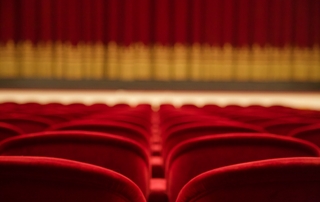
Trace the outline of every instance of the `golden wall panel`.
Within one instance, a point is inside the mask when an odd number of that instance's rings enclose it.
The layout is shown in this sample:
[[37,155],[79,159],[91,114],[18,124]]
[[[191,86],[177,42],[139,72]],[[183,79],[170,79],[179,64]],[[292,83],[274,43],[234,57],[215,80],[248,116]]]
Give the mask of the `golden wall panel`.
[[118,79],[118,70],[119,66],[118,59],[118,49],[119,49],[115,42],[111,42],[107,45],[106,52],[106,65],[107,65],[106,69],[107,69],[106,73],[105,78],[112,80],[114,80]]
[[187,68],[188,50],[187,46],[185,46],[181,44],[175,44],[173,48],[172,59],[172,80],[176,80],[181,81],[186,80],[188,79],[187,75],[188,76]]
[[0,44],[0,77],[3,78],[14,78],[19,77],[19,72],[16,58],[17,58],[16,54],[17,51],[16,46],[13,41],[10,41],[5,44]]
[[36,47],[35,48],[35,61],[36,77],[38,77],[48,79],[52,78],[53,75],[52,70],[53,69],[51,60],[52,56],[52,47],[51,43],[38,43]]
[[311,54],[310,66],[311,66],[310,71],[310,79],[311,81],[320,82],[320,46],[314,46],[314,47],[310,54]]
[[60,42],[57,42],[53,44],[53,50],[51,59],[52,67],[53,78],[58,79],[62,79],[63,77],[64,68],[65,64],[64,57],[64,44]]
[[152,50],[153,54],[153,60],[154,74],[154,78],[152,79],[166,81],[171,79],[171,74],[172,64],[171,60],[173,52],[171,48],[167,46],[163,46],[158,44],[154,45]]
[[203,71],[202,68],[203,67],[201,64],[202,54],[202,50],[200,44],[194,44],[193,46],[189,47],[190,59],[190,80],[196,81],[200,81],[201,79],[202,74],[200,73]]
[[234,60],[235,67],[234,71],[234,76],[236,81],[249,81],[251,77],[250,71],[251,72],[252,65],[251,56],[250,58],[251,53],[250,49],[247,47],[242,47],[234,50],[235,56]]
[[179,44],[172,46],[165,46],[157,44],[153,46],[147,46],[139,43],[128,46],[120,46],[115,43],[110,43],[106,46],[102,43],[80,43],[73,45],[68,43],[54,42],[39,43],[35,45],[28,41],[17,43],[10,42],[0,46],[0,78],[27,78],[56,79],[92,79],[99,80],[103,79],[131,81],[138,80],[155,80],[166,81],[170,80],[181,81],[189,80],[194,81],[277,81],[320,82],[320,60],[319,45],[312,48],[301,48],[288,46],[280,48],[267,45],[263,47],[259,46],[236,48],[227,43],[224,47],[195,44],[190,46]]
[[206,81],[213,80],[217,72],[214,67],[216,66],[214,64],[215,60],[211,57],[213,56],[211,47],[207,44],[205,44],[202,49],[201,56],[200,60],[201,74],[202,81]]
[[91,78],[89,79],[93,79],[97,80],[105,78],[104,77],[104,72],[105,66],[104,62],[105,48],[103,44],[104,43],[97,43],[93,45],[92,51],[91,64],[89,64],[91,71]]
[[22,78],[36,78],[37,76],[35,65],[35,48],[31,41],[24,41],[26,42],[21,42],[17,44],[17,51],[16,58],[19,70],[20,70],[20,74]]
[[[218,68],[215,72],[217,73],[214,79],[217,80],[225,81],[229,81],[233,80],[233,76],[234,58],[234,50],[230,44],[226,44],[222,49],[220,53],[221,62],[218,63]],[[218,61],[220,60],[217,57]]]
[[149,47],[139,43],[135,45],[135,68],[134,66],[135,74],[135,79],[138,80],[149,80],[151,77],[151,70],[152,66],[151,55],[151,50]]
[[135,79],[135,57],[134,47],[132,46],[127,46],[129,47],[123,46],[120,49],[119,72],[120,71],[119,75],[119,79],[122,80],[127,81],[131,81]]

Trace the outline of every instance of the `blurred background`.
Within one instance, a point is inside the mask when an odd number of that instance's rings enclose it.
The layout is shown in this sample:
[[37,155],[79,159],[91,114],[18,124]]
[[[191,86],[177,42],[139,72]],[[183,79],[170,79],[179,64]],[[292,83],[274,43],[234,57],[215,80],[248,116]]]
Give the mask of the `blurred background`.
[[320,91],[320,1],[314,0],[158,0],[0,0],[0,88],[105,89],[156,90],[170,90],[275,91]]

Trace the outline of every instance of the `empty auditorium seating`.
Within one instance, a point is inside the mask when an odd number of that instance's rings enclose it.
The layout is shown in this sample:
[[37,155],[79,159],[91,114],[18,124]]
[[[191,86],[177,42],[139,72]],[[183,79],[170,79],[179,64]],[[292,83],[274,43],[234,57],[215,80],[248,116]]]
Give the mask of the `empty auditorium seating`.
[[0,156],[0,201],[12,202],[25,201],[29,202],[33,201],[54,202],[60,201],[77,202],[86,202],[90,201],[99,202],[103,202],[107,201],[114,202],[126,202],[131,201],[138,202],[142,202],[146,201],[142,191],[132,181],[120,174],[111,170],[89,164],[57,158],[37,157],[16,157]]
[[131,140],[123,137],[119,137],[104,133],[80,131],[52,131],[50,132],[44,132],[36,134],[31,134],[9,138],[0,143],[0,155],[5,156],[39,156],[54,157],[68,159],[92,164],[113,170],[127,177],[137,184],[141,189],[143,193],[147,196],[149,192],[149,180],[150,176],[149,165],[149,160],[147,151]]
[[[178,106],[169,103],[165,104],[160,104],[158,108],[147,103],[132,105],[121,103],[108,105],[104,103],[86,104],[79,102],[62,104],[58,102],[46,103],[30,102],[24,103],[16,103],[12,102],[0,103],[0,111],[2,115],[0,119],[0,162],[4,159],[16,159],[20,162],[23,157],[32,165],[34,160],[41,168],[59,161],[70,162],[75,165],[82,165],[93,166],[103,172],[112,173],[110,184],[105,187],[110,191],[104,191],[103,179],[100,184],[93,179],[86,180],[86,174],[82,177],[76,177],[78,181],[92,183],[97,190],[92,190],[84,185],[80,184],[80,189],[89,189],[82,193],[84,197],[74,195],[76,188],[74,184],[66,182],[67,175],[62,173],[61,182],[65,192],[49,183],[58,176],[44,178],[45,181],[36,180],[42,175],[33,176],[39,168],[32,167],[33,171],[27,169],[28,179],[34,179],[36,187],[32,187],[32,181],[23,181],[18,186],[19,178],[14,178],[12,185],[19,188],[30,185],[30,192],[21,192],[31,201],[44,200],[28,193],[42,190],[40,185],[45,184],[42,194],[38,197],[46,197],[54,192],[59,193],[52,201],[99,201],[104,201],[107,196],[111,198],[105,201],[141,201],[156,202],[195,201],[211,201],[210,197],[229,200],[225,193],[235,191],[235,196],[242,194],[235,188],[227,184],[233,180],[221,178],[226,184],[211,194],[211,185],[216,188],[219,184],[211,184],[211,174],[204,178],[200,177],[209,173],[221,170],[247,162],[254,163],[261,160],[272,159],[286,159],[290,157],[320,157],[320,149],[316,145],[320,146],[319,130],[320,112],[316,110],[298,109],[279,105],[269,106],[254,105],[248,106],[233,105],[221,106],[213,104],[198,106],[191,103]],[[10,190],[10,184],[0,183],[0,202],[14,194]],[[246,185],[248,190],[243,186],[244,201],[253,201],[245,197],[251,187]],[[119,179],[121,183],[129,183],[124,190],[117,186]],[[204,190],[194,181],[199,178],[199,182],[209,187]],[[64,196],[69,185],[72,192],[69,196]],[[244,183],[250,183],[251,177],[247,181],[241,176],[235,179],[244,179]],[[5,178],[0,169],[0,180]],[[91,200],[87,200],[91,194],[96,194]],[[20,200],[20,196],[16,196],[15,201]],[[265,200],[270,202],[269,194]],[[24,167],[28,163],[22,160]],[[43,158],[46,165],[41,164]],[[48,186],[55,189],[47,190]],[[230,201],[235,200],[230,195]],[[201,195],[208,193],[208,197]],[[176,198],[181,190],[180,197]],[[3,195],[1,186],[5,191]],[[256,195],[260,197],[259,190]],[[255,201],[263,201],[259,198]],[[18,171],[18,168],[11,171]]]
[[202,173],[212,169],[239,163],[273,158],[296,157],[302,156],[316,157],[320,156],[320,150],[314,145],[308,142],[293,138],[274,135],[270,134],[249,133],[247,134],[239,133],[237,134],[230,134],[216,135],[194,138],[184,142],[175,147],[168,157],[166,164],[166,174],[168,194],[170,201],[174,201],[181,188],[190,180],[194,177]]
[[300,158],[287,158],[267,160],[238,164],[212,170],[199,175],[188,182],[186,186],[180,192],[176,202],[187,202],[191,201],[198,202],[216,202],[237,201],[241,202],[254,201],[265,202],[269,201],[276,202],[298,202],[303,201],[314,202],[320,200],[320,194],[319,190],[320,184],[320,158],[298,157]]

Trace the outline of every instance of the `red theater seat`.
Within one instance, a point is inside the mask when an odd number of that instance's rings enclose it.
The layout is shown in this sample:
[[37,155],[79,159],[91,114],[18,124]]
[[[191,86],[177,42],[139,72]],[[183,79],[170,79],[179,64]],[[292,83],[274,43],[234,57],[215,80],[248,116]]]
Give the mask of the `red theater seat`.
[[88,108],[93,111],[97,111],[98,112],[102,110],[109,110],[110,108],[107,104],[103,103],[95,103],[90,105],[89,104]]
[[129,138],[137,142],[146,148],[148,148],[151,146],[149,144],[150,134],[146,133],[147,132],[139,127],[130,124],[113,121],[105,120],[76,120],[78,121],[73,121],[55,125],[48,129],[49,130],[77,130],[90,131],[107,133],[121,136]]
[[16,127],[12,125],[4,123],[0,123],[0,141],[1,141],[7,138],[22,134],[23,132],[23,131]]
[[314,120],[308,120],[304,119],[304,120],[299,119],[293,120],[294,119],[290,119],[286,120],[284,119],[282,120],[274,120],[267,122],[265,122],[263,128],[264,126],[265,130],[271,133],[282,135],[287,135],[292,131],[297,128],[313,124],[314,122]]
[[51,103],[47,103],[43,105],[45,109],[46,108],[55,109],[59,109],[63,107],[65,107],[65,105],[59,102],[49,102]]
[[290,136],[297,138],[306,140],[315,144],[320,148],[320,124],[315,124],[311,125],[298,128],[292,131],[291,132],[289,135]]
[[0,110],[3,111],[3,110],[6,111],[10,111],[14,110],[18,108],[19,104],[15,102],[2,102],[4,103],[0,103]]
[[287,158],[267,160],[238,164],[212,170],[199,175],[188,182],[180,192],[176,202],[224,202],[228,201],[247,202],[251,201],[258,202],[302,202],[313,202],[320,201],[320,194],[319,190],[320,184],[320,158],[315,158],[302,157],[298,158]]
[[180,116],[176,117],[172,117],[171,119],[167,119],[162,122],[161,127],[162,131],[165,133],[166,133],[176,127],[181,125],[194,123],[208,122],[214,123],[215,122],[235,122],[235,121],[221,117],[211,116],[206,115],[202,115],[180,114]]
[[130,109],[131,108],[130,104],[129,104],[125,102],[121,103],[118,103],[113,105],[112,108],[126,109]]
[[2,122],[10,124],[15,126],[19,128],[24,132],[22,133],[31,133],[43,131],[47,129],[53,122],[43,118],[31,116],[23,116],[19,117],[4,117],[0,118],[0,122]]
[[240,132],[249,133],[264,132],[262,129],[251,125],[234,122],[221,121],[221,122],[216,121],[214,122],[207,122],[203,121],[205,122],[200,122],[180,125],[174,128],[163,135],[163,149],[162,154],[165,159],[169,152],[178,144],[184,141],[188,140],[192,138],[215,134],[234,133]]
[[314,145],[306,141],[293,138],[267,134],[242,134],[230,134],[216,135],[194,138],[184,142],[175,147],[168,157],[167,159],[165,172],[168,185],[168,193],[170,201],[174,201],[181,188],[190,180],[194,177],[202,173],[212,169],[239,163],[273,158],[296,157],[304,156],[315,157],[320,156],[320,150]]
[[100,114],[92,114],[94,115],[84,117],[83,119],[87,119],[87,120],[91,119],[96,120],[105,120],[114,121],[131,124],[138,127],[142,128],[144,130],[149,133],[150,131],[150,125],[151,125],[150,121],[147,121],[138,117],[134,117],[124,114],[119,114],[115,113],[115,114],[104,113]]
[[56,124],[66,122],[71,120],[65,117],[66,116],[56,114],[42,113],[38,113],[38,116],[44,117],[44,118],[48,119],[54,123],[52,124]]
[[0,154],[3,156],[41,156],[63,158],[88,163],[96,165],[113,170],[127,177],[137,184],[141,189],[143,193],[147,196],[149,187],[150,170],[148,153],[133,141],[126,138],[103,133],[79,131],[52,131],[50,132],[44,132],[36,134],[31,134],[9,138],[0,143]]
[[167,110],[172,110],[176,109],[174,105],[171,103],[163,103],[161,104],[160,104],[159,108],[159,112]]
[[7,202],[21,202],[19,201],[34,202],[55,202],[59,201],[72,202],[86,202],[90,201],[99,202],[126,202],[130,201],[137,202],[144,202],[145,198],[139,188],[131,180],[116,172],[103,168],[89,164],[73,161],[55,158],[39,157],[8,157],[0,156],[0,201]]

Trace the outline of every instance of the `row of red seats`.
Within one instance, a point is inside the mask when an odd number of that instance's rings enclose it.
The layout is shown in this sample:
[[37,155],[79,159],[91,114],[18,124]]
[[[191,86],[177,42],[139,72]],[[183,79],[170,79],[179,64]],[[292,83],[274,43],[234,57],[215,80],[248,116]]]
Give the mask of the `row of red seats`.
[[[145,197],[134,183],[124,176],[110,170],[89,164],[57,158],[41,157],[4,157],[0,156],[0,182],[1,192],[0,199],[3,201],[13,202],[20,201],[47,201],[51,202],[60,201],[73,201],[82,202],[92,201],[99,202],[106,201],[125,202],[129,201],[136,202],[141,202],[145,201]],[[281,158],[237,164],[232,165],[210,170],[199,175],[188,182],[181,191],[176,201],[180,202],[195,201],[200,202],[217,201],[221,202],[230,201],[274,201],[278,202],[283,201],[295,202],[306,201],[311,202],[318,201],[320,196],[319,191],[319,184],[320,179],[319,174],[320,162],[319,158],[305,157],[298,158]]]
[[[311,141],[320,146],[320,141],[315,137],[310,137],[314,134],[316,134],[320,127],[320,112],[315,110],[305,110],[297,109],[281,106],[276,106],[266,107],[253,105],[246,107],[231,105],[224,107],[220,107],[216,105],[206,105],[200,108],[193,105],[185,105],[178,109],[176,109],[169,105],[170,106],[163,106],[164,116],[163,114],[162,133],[167,134],[164,138],[179,131],[184,127],[189,131],[191,130],[197,130],[199,134],[199,127],[203,131],[211,132],[207,124],[215,128],[214,124],[221,126],[227,124],[237,125],[248,130],[254,130],[258,132],[264,132],[287,136],[292,136]],[[220,133],[224,131],[216,131]],[[171,122],[170,119],[174,119]],[[182,123],[187,123],[187,125]]]
[[[8,160],[15,165],[19,164],[18,160],[28,161],[32,164],[35,163],[36,165],[29,165],[36,168],[38,164],[51,164],[55,167],[61,164],[76,164],[74,163],[66,162],[66,159],[78,162],[87,163],[88,165],[78,165],[81,167],[88,167],[89,170],[96,170],[96,168],[89,168],[88,164],[105,168],[104,175],[111,175],[110,182],[115,192],[107,194],[110,190],[103,189],[97,192],[102,198],[98,200],[91,199],[85,196],[74,196],[70,197],[71,201],[105,201],[111,194],[114,199],[119,198],[118,193],[126,191],[129,196],[137,196],[136,201],[141,201],[141,196],[145,201],[149,194],[150,174],[150,147],[149,143],[150,139],[150,127],[151,105],[143,104],[131,108],[128,104],[119,104],[111,107],[103,104],[96,104],[89,106],[79,103],[67,105],[63,105],[58,103],[41,104],[35,103],[19,104],[13,103],[1,103],[0,108],[4,115],[0,119],[2,129],[1,156],[7,156],[4,161]],[[107,186],[99,182],[98,179],[92,181],[93,185],[100,189]],[[5,201],[15,198],[12,193],[4,196]],[[58,176],[43,179],[51,186],[50,181]],[[35,191],[33,185],[28,185],[32,189],[26,192],[26,194],[31,193]],[[80,177],[77,181],[90,181],[92,180]],[[46,193],[48,186],[38,190]],[[10,160],[12,156],[19,156],[19,159]],[[58,160],[45,159],[44,157],[58,158]],[[57,183],[67,183],[66,178]],[[24,160],[25,156],[37,157]],[[47,195],[39,196],[39,199],[44,199]],[[71,178],[76,178],[76,175],[69,174]],[[96,174],[97,178],[101,174],[101,170]],[[59,162],[59,159],[64,159],[64,162]],[[51,168],[44,165],[49,171]],[[122,184],[125,187],[117,187]],[[103,196],[103,192],[106,192],[106,196]],[[63,170],[66,168],[60,168],[58,170]],[[54,199],[49,199],[52,201],[58,201]],[[129,193],[135,190],[136,193]],[[7,133],[11,130],[12,133]],[[27,175],[31,174],[26,172]]]
[[[208,201],[212,194],[210,186],[218,188],[219,181],[213,180],[222,176],[228,176],[225,172],[236,173],[233,166],[238,166],[241,172],[265,172],[272,177],[273,173],[268,173],[268,167],[279,169],[279,173],[284,172],[289,176],[301,169],[314,169],[319,166],[319,149],[315,144],[294,138],[269,133],[263,127],[240,121],[225,115],[233,110],[241,116],[241,107],[233,106],[225,107],[226,112],[223,116],[223,107],[214,114],[213,108],[219,109],[219,106],[209,105],[199,108],[193,105],[187,105],[177,108],[171,105],[162,105],[158,112],[152,112],[150,105],[140,105],[133,107],[124,104],[111,107],[100,104],[94,107],[77,104],[66,106],[51,103],[51,106],[58,106],[54,112],[63,112],[72,119],[49,125],[44,132],[20,135],[6,139],[0,143],[0,155],[5,156],[38,156],[55,157],[83,162],[113,170],[133,181],[132,184],[138,186],[141,192],[139,196],[150,201],[189,201],[196,198],[200,201]],[[31,119],[35,116],[39,116],[40,112],[48,110],[47,105],[31,104],[36,110],[32,112],[30,105],[19,105],[12,103],[15,107],[3,109],[12,120],[23,117]],[[212,196],[216,197],[222,194],[219,201],[227,201],[224,195],[232,184],[227,184],[230,179],[225,179],[227,189]],[[311,115],[315,120],[317,111],[304,111],[303,116]],[[270,111],[270,108],[259,106],[251,106],[258,111]],[[244,174],[241,179],[246,179],[244,184],[250,185],[250,180],[245,178],[251,174]],[[312,173],[306,180],[316,179],[316,174]],[[197,183],[206,184],[207,188],[197,187]],[[156,177],[163,177],[163,179],[154,179],[150,180],[151,176]],[[319,197],[315,193],[310,192],[312,197]],[[297,114],[299,109],[289,109]],[[276,201],[280,201],[284,195],[280,195]],[[257,179],[255,183],[266,183]],[[209,198],[204,197],[206,190]],[[305,197],[303,192],[298,198]],[[251,113],[252,117],[260,113]],[[275,179],[287,179],[277,177],[273,175]],[[261,193],[256,198],[268,193]],[[19,108],[19,115],[15,114]],[[283,187],[288,186],[285,181]],[[273,108],[281,108],[279,105]],[[22,127],[18,123],[14,125]],[[317,187],[319,182],[315,180]],[[248,197],[244,193],[242,197]],[[274,120],[280,118],[275,116]],[[274,159],[261,162],[267,159]],[[33,161],[30,157],[28,161]]]
[[[163,167],[164,176],[166,180],[167,192],[170,201],[175,201],[179,194],[183,195],[187,193],[183,187],[192,179],[202,173],[219,168],[246,162],[254,162],[259,160],[306,156],[313,157],[318,157],[319,148],[315,145],[309,142],[299,139],[286,136],[280,133],[274,133],[262,124],[258,124],[254,123],[264,114],[268,114],[269,118],[268,122],[274,122],[281,132],[286,125],[278,124],[276,121],[290,125],[295,125],[291,128],[302,130],[304,125],[292,124],[304,119],[308,125],[318,129],[312,131],[314,136],[320,136],[319,117],[320,112],[309,110],[303,110],[280,106],[265,107],[261,106],[254,106],[244,107],[233,105],[222,107],[214,105],[207,105],[202,107],[198,107],[194,105],[185,105],[177,108],[169,104],[160,106],[159,115],[159,123],[158,134],[160,134],[162,141],[162,147],[161,156],[164,161],[157,166]],[[242,121],[249,117],[252,122],[248,121]],[[238,201],[242,199],[233,198]],[[198,187],[190,186],[194,189]],[[256,121],[253,117],[257,117]]]

